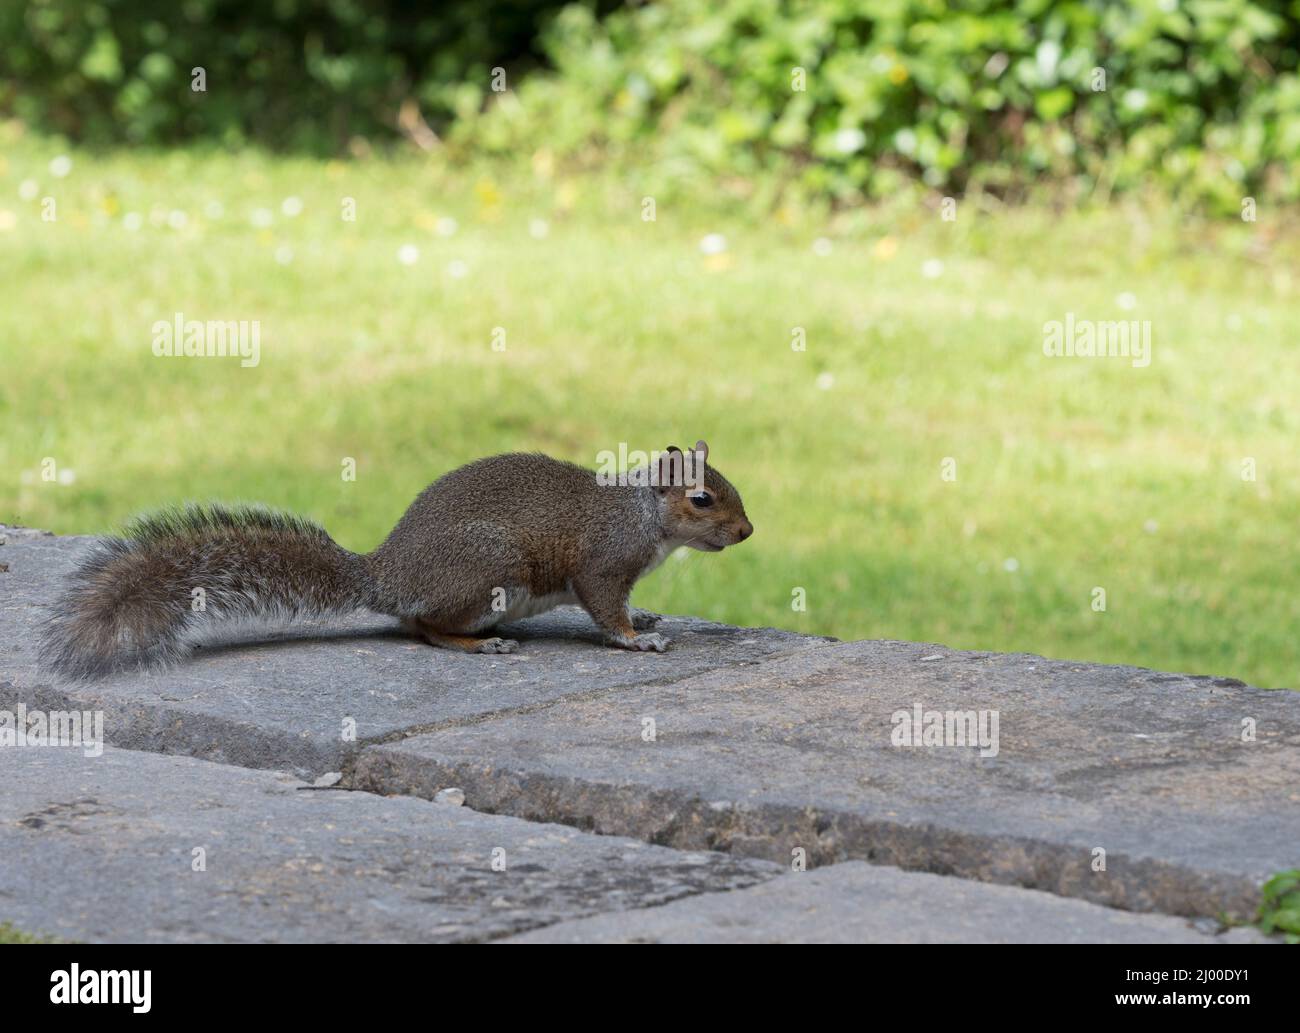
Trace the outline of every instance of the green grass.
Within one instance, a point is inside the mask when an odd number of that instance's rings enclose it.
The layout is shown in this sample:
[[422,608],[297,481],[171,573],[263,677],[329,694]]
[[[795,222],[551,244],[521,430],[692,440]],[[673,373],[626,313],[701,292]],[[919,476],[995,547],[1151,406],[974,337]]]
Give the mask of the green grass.
[[[738,549],[671,560],[636,591],[638,606],[846,637],[889,637],[1236,676],[1267,686],[1299,686],[1300,370],[1296,233],[1267,210],[1256,225],[1184,221],[1167,208],[1131,206],[1089,213],[960,209],[955,224],[910,201],[829,219],[798,210],[759,220],[660,197],[655,223],[642,222],[638,176],[575,179],[450,171],[428,160],[327,163],[193,152],[95,155],[75,150],[65,179],[50,174],[55,145],[19,138],[10,126],[0,162],[0,471],[0,520],[70,532],[100,532],[147,508],[185,499],[259,500],[315,517],[350,549],[372,549],[427,481],[474,456],[533,448],[594,466],[597,450],[709,440],[713,460],[742,491],[757,534]],[[164,359],[151,354],[152,324],[180,310],[187,318],[261,321],[261,365],[247,370],[231,359]],[[1155,359],[1143,370],[1119,359],[1051,359],[1042,354],[1044,321],[1082,318],[1151,320]],[[710,232],[727,236],[725,256],[708,258],[697,245]],[[56,197],[58,221],[40,220],[42,197]],[[41,480],[47,456],[71,482]],[[357,199],[357,222],[340,219],[342,197]],[[806,328],[807,352],[790,349],[793,327]],[[957,459],[957,481],[940,478],[943,458]],[[344,457],[357,459],[356,482],[340,478]],[[415,265],[398,263],[402,244],[419,247]],[[1106,612],[1091,609],[1093,587],[1107,590]],[[1258,480],[1241,479],[1242,458],[1254,457]],[[506,328],[506,351],[491,349],[493,328]],[[807,611],[791,610],[794,589],[806,589]],[[274,213],[269,227],[251,224],[256,208]],[[282,214],[286,197],[301,198],[302,214]],[[550,224],[543,240],[529,233],[534,218]],[[831,255],[813,253],[817,237],[832,241]],[[459,223],[450,237],[436,231],[447,216]]]
[[34,935],[21,931],[8,922],[0,922],[0,944],[33,944],[52,943],[56,941],[43,937]]

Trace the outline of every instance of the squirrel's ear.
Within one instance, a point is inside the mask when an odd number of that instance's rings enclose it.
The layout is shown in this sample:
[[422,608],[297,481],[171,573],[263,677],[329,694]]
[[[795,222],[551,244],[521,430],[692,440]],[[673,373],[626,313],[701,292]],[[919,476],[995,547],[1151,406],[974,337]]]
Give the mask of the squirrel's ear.
[[671,445],[659,456],[657,462],[657,489],[662,494],[667,492],[673,486],[682,481],[683,454],[679,446]]
[[702,440],[698,440],[695,446],[695,451],[700,454],[701,460],[707,462],[709,451],[707,443]]

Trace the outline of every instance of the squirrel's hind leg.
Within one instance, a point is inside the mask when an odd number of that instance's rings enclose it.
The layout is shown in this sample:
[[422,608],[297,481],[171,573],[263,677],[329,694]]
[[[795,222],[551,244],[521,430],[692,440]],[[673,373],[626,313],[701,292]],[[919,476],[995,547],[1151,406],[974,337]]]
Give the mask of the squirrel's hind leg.
[[518,648],[518,641],[496,637],[481,637],[440,631],[434,628],[430,623],[419,618],[408,618],[403,623],[407,629],[433,646],[475,654],[495,654],[514,653]]

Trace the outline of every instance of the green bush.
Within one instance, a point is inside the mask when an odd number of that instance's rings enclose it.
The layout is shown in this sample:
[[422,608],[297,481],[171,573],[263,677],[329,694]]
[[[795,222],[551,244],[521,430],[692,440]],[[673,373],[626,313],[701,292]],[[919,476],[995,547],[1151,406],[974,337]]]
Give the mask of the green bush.
[[776,0],[664,0],[597,18],[579,6],[565,9],[543,37],[555,73],[530,77],[512,101],[495,103],[484,117],[462,119],[457,133],[481,147],[503,150],[548,146],[577,157],[648,156],[684,177],[708,175],[750,180],[757,190],[775,174],[785,188],[847,201],[887,195],[912,175],[943,190],[1012,192],[1039,179],[1103,194],[1152,182],[1235,211],[1248,193],[1293,200],[1300,195],[1300,88],[1296,7],[1231,0],[814,0],[801,3]]
[[[0,109],[38,128],[89,142],[167,143],[196,138],[334,153],[355,137],[397,138],[398,111],[411,100],[440,136],[450,131],[460,154],[550,152],[575,161],[634,164],[662,180],[700,180],[764,201],[789,193],[844,202],[888,196],[913,178],[943,191],[1014,194],[1037,181],[1098,197],[1150,183],[1224,210],[1238,210],[1243,196],[1300,199],[1300,18],[1300,4],[1237,0],[668,0],[616,7],[617,0],[563,6],[556,0],[448,0],[427,6],[390,0],[33,0],[0,5]],[[509,92],[492,92],[491,70],[507,68]],[[191,72],[205,69],[207,92],[191,90]]]
[[1276,874],[1265,883],[1262,889],[1262,899],[1257,923],[1265,934],[1280,934],[1290,943],[1300,943],[1300,869],[1292,869]]
[[[462,82],[488,83],[494,65],[517,71],[535,63],[538,22],[562,4],[556,0],[442,0],[434,5],[382,0],[9,0],[0,4],[0,108],[35,127],[87,142],[171,143],[201,137],[235,145],[250,140],[280,148],[327,152],[341,150],[353,136],[396,136],[398,112],[404,100],[413,99],[436,128],[449,120]],[[206,92],[191,89],[194,68],[205,69]]]

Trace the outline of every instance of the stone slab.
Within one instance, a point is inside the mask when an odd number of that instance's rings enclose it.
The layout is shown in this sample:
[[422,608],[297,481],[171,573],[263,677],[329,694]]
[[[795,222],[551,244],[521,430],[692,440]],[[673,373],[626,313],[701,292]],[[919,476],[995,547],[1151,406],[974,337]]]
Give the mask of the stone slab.
[[[239,942],[481,941],[602,911],[658,905],[691,894],[744,887],[780,874],[776,865],[709,852],[685,853],[622,838],[596,836],[566,827],[477,813],[465,807],[334,790],[312,790],[290,775],[112,748],[95,758],[66,747],[0,748],[0,919],[26,932],[81,942]],[[195,848],[203,849],[206,871],[192,871]],[[495,850],[504,850],[505,871],[492,870]]]
[[[777,656],[755,665],[556,703],[542,711],[454,727],[365,750],[350,775],[359,787],[427,796],[437,785],[458,784],[476,809],[565,824],[687,849],[715,849],[789,864],[794,850],[804,850],[810,868],[853,859],[1036,889],[1131,910],[1251,918],[1264,878],[1300,864],[1300,693],[1255,689],[1231,680],[894,642],[856,642]],[[894,746],[893,714],[923,710],[997,711],[1000,742],[996,757],[965,746]],[[654,742],[643,739],[649,718],[654,720]],[[1245,727],[1254,727],[1254,742],[1242,741]]]
[[723,666],[743,666],[776,652],[816,647],[827,640],[771,629],[741,629],[691,618],[668,617],[659,627],[673,640],[674,649],[665,654],[627,652],[604,647],[588,617],[574,606],[509,626],[505,633],[522,641],[518,654],[471,656],[433,648],[404,635],[389,618],[362,615],[266,633],[259,640],[202,649],[183,665],[160,672],[125,674],[86,684],[58,683],[36,666],[35,639],[43,608],[62,590],[62,582],[92,540],[0,527],[7,540],[0,553],[9,570],[0,573],[0,708],[20,702],[45,710],[103,710],[108,741],[127,748],[187,754],[252,767],[293,770],[305,776],[339,769],[359,745],[500,712],[526,712],[559,699],[580,698],[621,686],[660,682]]
[[653,908],[615,912],[562,922],[506,938],[506,943],[769,943],[1160,944],[1268,943],[1256,929],[1234,929],[1220,935],[1213,921],[1198,929],[1187,919],[1122,911],[1038,891],[915,872],[853,861],[801,873],[791,873],[733,892],[699,894]]

